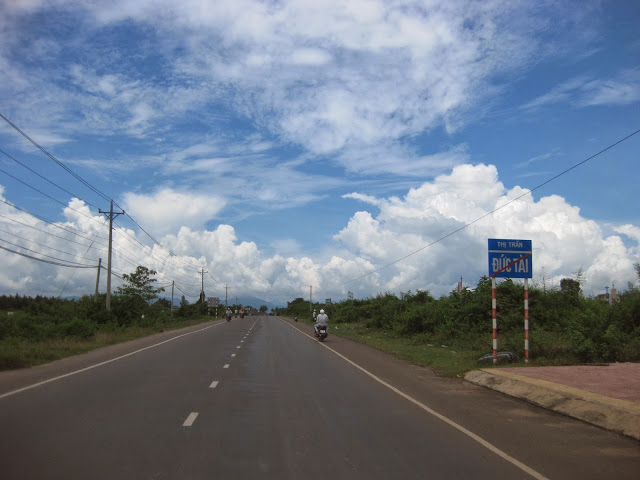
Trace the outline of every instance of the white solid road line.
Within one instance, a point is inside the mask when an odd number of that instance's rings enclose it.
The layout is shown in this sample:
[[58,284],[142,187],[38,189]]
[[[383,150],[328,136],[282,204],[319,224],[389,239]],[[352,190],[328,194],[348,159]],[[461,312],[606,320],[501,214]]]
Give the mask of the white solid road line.
[[219,323],[197,330],[179,335],[158,343],[135,351],[94,365],[52,378],[24,387],[0,395],[0,399],[40,386],[52,382],[77,374],[120,360],[139,353],[149,349],[154,348],[180,338],[186,336],[197,333],[198,333],[221,324],[223,323]]
[[[323,343],[319,343],[324,347],[376,381],[412,403],[466,435],[505,460],[528,474],[532,477],[538,480],[548,480],[548,478],[518,460],[464,427],[427,406],[383,380],[330,347]],[[277,317],[285,324],[316,342],[318,341],[310,335],[303,332],[289,323]]]
[[183,426],[188,427],[192,426],[199,414],[197,413],[199,412],[192,412],[183,423]]

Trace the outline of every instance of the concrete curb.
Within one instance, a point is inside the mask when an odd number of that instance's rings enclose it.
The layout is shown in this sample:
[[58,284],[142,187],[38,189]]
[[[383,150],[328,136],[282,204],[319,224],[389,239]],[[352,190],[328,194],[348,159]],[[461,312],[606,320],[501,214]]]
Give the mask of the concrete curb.
[[465,375],[464,380],[474,384],[495,390],[508,395],[522,399],[534,404],[572,417],[614,432],[619,433],[640,441],[640,404],[612,398],[547,381],[528,377],[494,369],[473,370]]

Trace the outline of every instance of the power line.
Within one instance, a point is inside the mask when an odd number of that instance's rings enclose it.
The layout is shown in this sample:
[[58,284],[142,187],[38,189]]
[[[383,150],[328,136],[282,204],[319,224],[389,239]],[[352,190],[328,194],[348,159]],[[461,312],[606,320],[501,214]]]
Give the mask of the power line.
[[0,152],[12,160],[39,177],[54,186],[73,197],[77,198],[81,200],[86,204],[91,206],[96,209],[98,208],[87,201],[83,199],[79,196],[70,192],[54,182],[48,179],[31,168],[18,160],[9,154],[0,149]]
[[343,286],[371,275],[402,261],[436,244],[457,233],[478,222],[533,192],[600,155],[629,139],[640,132],[640,128],[632,133],[605,148],[593,155],[577,163],[542,183],[507,202],[503,205],[497,208],[451,232],[424,246],[417,250],[387,264],[377,269],[346,282],[339,284]]
[[56,199],[36,188],[2,169],[0,169],[0,173],[1,172],[35,191],[48,198],[61,205],[66,208],[68,208],[73,211],[83,216],[99,223],[95,218],[88,215],[82,212],[71,207],[66,203]]
[[[76,233],[73,231],[80,232],[76,229],[69,229],[72,227],[63,227],[58,223],[24,209],[4,200],[0,199],[0,201],[35,218],[72,234],[80,237],[93,243],[97,243],[103,247],[107,247],[107,244],[100,242],[96,242],[95,239],[91,239],[81,234],[85,232]],[[11,221],[40,232],[70,242],[83,246],[87,246],[87,245],[40,229],[1,214],[0,217],[5,218]],[[118,250],[117,255],[133,266],[136,266],[141,262],[128,256],[122,252],[126,252],[136,257],[136,254],[120,246]],[[93,217],[88,217],[101,224],[101,226],[105,226],[105,223],[101,223]],[[10,233],[18,238],[22,238],[14,233]],[[149,248],[141,244],[140,244],[144,248]],[[118,229],[115,233],[119,233]],[[157,258],[150,254],[153,258]],[[86,218],[88,216],[83,214]]]
[[[96,243],[102,246],[100,250],[104,251],[104,247],[107,247],[107,244],[95,241],[95,237],[92,239],[78,233],[73,232],[74,229],[67,228],[62,226],[57,223],[28,211],[1,199],[0,201],[39,220],[40,220],[62,230],[90,241],[89,249],[90,248]],[[63,240],[66,242],[70,242],[87,248],[87,244],[86,244],[39,229],[33,226],[1,214],[0,217],[1,217],[26,227],[33,229],[46,235],[49,235]],[[133,266],[137,266],[140,262],[127,256],[124,252],[127,252],[135,256],[136,255],[124,248],[120,248],[116,255]],[[5,231],[5,232],[23,240],[28,240],[14,233]],[[55,248],[47,246],[46,248],[56,250]],[[32,242],[40,246],[45,246],[34,242]],[[70,255],[73,255],[67,252],[61,252]],[[104,222],[101,226],[105,226]]]
[[[109,196],[105,194],[85,180],[79,175],[72,170],[36,142],[8,118],[0,112],[0,117],[3,119],[19,133],[36,147],[43,153],[84,185],[107,201],[113,201]],[[172,252],[172,251],[163,245],[147,232],[131,215],[127,215],[130,220],[157,245],[168,252],[187,267],[193,268],[195,265],[190,265]],[[117,207],[124,211],[124,209],[115,202],[114,203]]]
[[[41,244],[35,241],[21,236],[9,231],[0,228],[0,232],[6,233],[20,239],[38,246],[46,248],[72,257],[76,257],[78,255],[75,253],[71,253],[51,247],[50,246]],[[91,245],[87,248],[87,252],[93,246]],[[7,241],[7,243],[10,243],[16,246],[20,246],[12,243]]]
[[[0,217],[23,226],[33,229],[44,234],[59,238],[68,242],[75,243],[82,246],[88,246],[80,242],[54,234],[50,232],[45,231],[33,226],[1,214],[0,213]],[[12,235],[16,235],[13,232]]]
[[181,288],[180,287],[178,283],[175,283],[175,288],[185,295],[192,298],[199,297],[200,293],[201,292],[195,293],[190,293],[186,292]]
[[39,215],[33,213],[27,210],[17,206],[7,201],[0,198],[0,202],[4,203],[9,206],[10,206],[19,211],[26,213],[31,216],[51,225],[75,235],[85,239],[86,240],[93,241],[92,239],[88,238],[81,234],[73,232],[74,229],[76,232],[80,232],[79,230],[71,228],[67,228],[62,226],[57,223],[47,219]]
[[141,226],[128,214],[128,218],[144,233],[157,245],[161,248],[165,250],[172,256],[177,260],[189,267],[193,269],[194,265],[188,263],[183,260],[177,255],[168,248],[163,245],[150,234]]
[[[60,298],[62,294],[67,287],[74,275],[77,271],[77,267],[71,274],[68,279],[67,281],[61,290],[59,296],[58,294],[58,298]],[[87,249],[84,254],[81,260],[84,260],[87,254],[91,248],[93,244],[91,244]],[[96,297],[97,295],[97,288],[98,288],[96,283]],[[100,265],[101,261],[101,259],[99,259],[99,264],[97,265]],[[97,232],[94,238],[97,237]]]
[[110,199],[106,195],[86,181],[54,156],[37,143],[9,119],[0,112],[0,117],[4,120],[26,139],[30,142],[43,153],[61,167],[84,185],[109,202]]
[[[40,258],[17,251],[0,245],[0,249],[2,249],[18,255],[38,261],[49,264],[66,267],[81,268],[97,268],[97,265],[90,265],[74,263],[61,263],[65,260],[58,259],[54,259],[58,261],[51,261]],[[20,248],[25,248],[23,247],[17,246]],[[54,258],[53,256],[48,258]],[[10,241],[6,243],[11,243]],[[31,251],[33,250],[25,249]]]
[[[169,257],[164,259],[156,256],[153,252],[152,248],[142,243],[137,239],[129,234],[125,228],[115,222],[113,223],[120,228],[114,231],[118,234],[126,237],[122,237],[137,248],[141,248],[145,254],[146,254],[157,261],[162,263],[166,268],[168,261],[172,260],[172,258],[179,259],[179,257],[171,257],[171,251]],[[190,266],[185,263],[186,266],[192,267]],[[157,243],[160,247],[163,246]]]

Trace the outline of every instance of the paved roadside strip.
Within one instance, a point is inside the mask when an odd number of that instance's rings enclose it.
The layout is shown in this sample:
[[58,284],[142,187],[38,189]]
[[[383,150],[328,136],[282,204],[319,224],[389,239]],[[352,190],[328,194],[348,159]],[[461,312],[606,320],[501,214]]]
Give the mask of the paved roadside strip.
[[[525,400],[536,405],[567,415],[597,426],[640,440],[640,403],[625,400],[587,391],[582,389],[534,377],[534,375],[524,375],[507,371],[500,368],[490,368],[468,372],[464,377],[465,381],[501,392],[508,395]],[[552,367],[535,367],[528,370],[533,372],[539,368],[543,369]]]

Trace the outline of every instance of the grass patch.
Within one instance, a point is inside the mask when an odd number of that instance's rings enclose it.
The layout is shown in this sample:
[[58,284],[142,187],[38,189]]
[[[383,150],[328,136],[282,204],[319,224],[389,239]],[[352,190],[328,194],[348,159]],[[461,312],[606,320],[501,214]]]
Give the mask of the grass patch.
[[418,335],[411,337],[401,336],[392,331],[368,328],[362,324],[349,323],[334,325],[331,329],[333,334],[365,344],[415,364],[432,368],[439,375],[447,377],[461,377],[465,373],[478,367],[477,360],[485,353],[475,348],[454,343],[442,343],[423,335]]
[[431,335],[419,334],[412,336],[402,336],[393,331],[369,328],[364,323],[340,323],[331,327],[331,333],[372,347],[414,364],[432,368],[438,375],[446,377],[462,377],[469,371],[481,368],[498,368],[506,366],[531,367],[543,366],[574,365],[580,363],[575,357],[568,355],[558,355],[551,357],[543,357],[530,359],[529,363],[524,363],[524,358],[516,348],[511,348],[522,339],[521,334],[503,335],[502,340],[506,350],[516,351],[522,361],[518,363],[493,365],[489,363],[479,364],[478,359],[492,352],[490,332],[484,338],[472,337],[467,339],[445,340]]
[[82,339],[73,337],[55,338],[38,341],[33,341],[15,338],[7,338],[0,341],[0,371],[22,368],[27,368],[87,352],[102,347],[130,341],[164,331],[168,331],[191,326],[211,321],[210,316],[177,323],[152,327],[145,327],[133,326],[125,328],[115,328],[106,326],[99,330],[90,339]]

